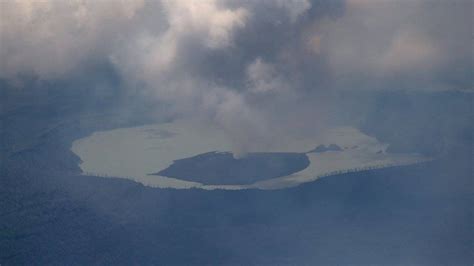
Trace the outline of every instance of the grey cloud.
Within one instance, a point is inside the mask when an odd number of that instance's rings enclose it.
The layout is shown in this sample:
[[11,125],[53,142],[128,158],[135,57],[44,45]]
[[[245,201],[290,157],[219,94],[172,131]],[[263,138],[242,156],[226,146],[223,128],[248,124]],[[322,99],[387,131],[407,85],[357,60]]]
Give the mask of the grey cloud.
[[[379,87],[392,86],[397,82],[410,88],[435,89],[465,89],[471,79],[466,73],[460,74],[458,69],[468,70],[472,64],[472,56],[470,52],[472,27],[472,1],[461,0],[449,1],[429,1],[423,0],[399,2],[386,0],[380,1],[348,0],[344,16],[317,26],[316,32],[321,36],[321,52],[328,55],[331,72],[339,79],[344,80],[343,87],[355,82],[368,86],[374,85]],[[464,88],[455,87],[451,84],[453,79],[459,79],[456,85],[463,84]]]
[[313,134],[333,117],[333,94],[339,89],[376,88],[469,89],[472,84],[471,23],[472,2],[467,0],[439,1],[414,0],[407,2],[358,0],[336,1],[243,1],[237,0],[177,1],[131,1],[38,2],[32,1],[2,2],[0,65],[0,77],[14,82],[25,75],[37,76],[41,80],[67,79],[87,70],[92,63],[112,66],[119,77],[121,88],[168,105],[174,114],[202,117],[223,127],[235,140],[235,150],[242,154],[255,142],[268,145],[280,138],[300,134]]

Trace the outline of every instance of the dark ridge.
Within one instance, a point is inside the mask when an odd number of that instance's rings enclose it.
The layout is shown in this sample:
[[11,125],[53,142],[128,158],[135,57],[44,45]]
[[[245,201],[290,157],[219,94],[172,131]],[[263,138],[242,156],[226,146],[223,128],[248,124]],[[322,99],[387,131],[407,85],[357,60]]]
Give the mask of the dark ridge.
[[309,153],[320,153],[328,151],[342,151],[343,149],[339,146],[335,144],[331,144],[327,146],[324,145],[320,145],[318,146],[314,149],[308,152]]
[[309,165],[309,160],[305,154],[301,153],[248,153],[245,157],[236,159],[231,153],[227,152],[222,153],[214,152],[209,152],[190,157],[174,161],[172,165],[156,174],[158,175],[207,184],[250,184],[259,181],[284,176],[303,170]]

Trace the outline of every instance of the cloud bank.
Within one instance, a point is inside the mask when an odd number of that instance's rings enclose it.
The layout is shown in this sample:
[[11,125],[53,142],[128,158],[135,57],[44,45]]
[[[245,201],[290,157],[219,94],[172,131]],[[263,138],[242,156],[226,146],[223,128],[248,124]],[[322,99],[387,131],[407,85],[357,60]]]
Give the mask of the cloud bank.
[[175,114],[195,117],[220,125],[235,139],[236,153],[243,153],[259,145],[270,145],[283,137],[315,133],[330,117],[330,98],[335,91],[365,89],[410,89],[435,90],[472,89],[472,20],[472,0],[440,1],[417,0],[409,1],[372,0],[323,1],[296,0],[292,1],[190,0],[143,1],[139,0],[109,1],[1,1],[0,38],[0,78],[14,84],[26,77],[36,77],[39,81],[63,79],[85,72],[96,64],[109,64],[121,78],[122,86],[163,103],[167,103]]

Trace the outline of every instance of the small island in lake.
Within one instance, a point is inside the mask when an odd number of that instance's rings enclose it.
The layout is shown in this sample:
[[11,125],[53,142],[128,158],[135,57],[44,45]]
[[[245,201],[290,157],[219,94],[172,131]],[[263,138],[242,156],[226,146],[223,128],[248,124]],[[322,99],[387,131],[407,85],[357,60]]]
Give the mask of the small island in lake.
[[309,153],[320,153],[330,151],[342,151],[343,149],[339,146],[335,144],[331,144],[327,146],[324,145],[320,145],[318,146],[314,149],[308,152]]

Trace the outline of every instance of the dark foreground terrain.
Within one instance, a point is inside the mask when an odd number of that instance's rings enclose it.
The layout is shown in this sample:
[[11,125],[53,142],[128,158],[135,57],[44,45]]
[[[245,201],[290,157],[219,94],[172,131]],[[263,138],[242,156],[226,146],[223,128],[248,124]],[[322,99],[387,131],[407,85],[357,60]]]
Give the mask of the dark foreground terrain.
[[167,168],[157,173],[159,175],[197,182],[204,184],[224,184],[228,185],[251,184],[259,181],[288,175],[305,169],[309,164],[309,160],[305,153],[250,153],[242,158],[234,158],[232,153],[224,152],[225,153],[209,152],[191,157],[177,160]]
[[272,191],[218,191],[153,189],[127,180],[110,179],[88,176],[47,174],[40,171],[14,171],[2,176],[0,187],[0,264],[5,265],[59,264],[64,265],[107,264],[156,264],[160,265],[181,264],[252,264],[265,265],[286,264],[361,265],[469,265],[473,262],[472,221],[472,180],[470,164],[461,158],[452,158],[411,166],[397,167],[330,177],[291,189]]

